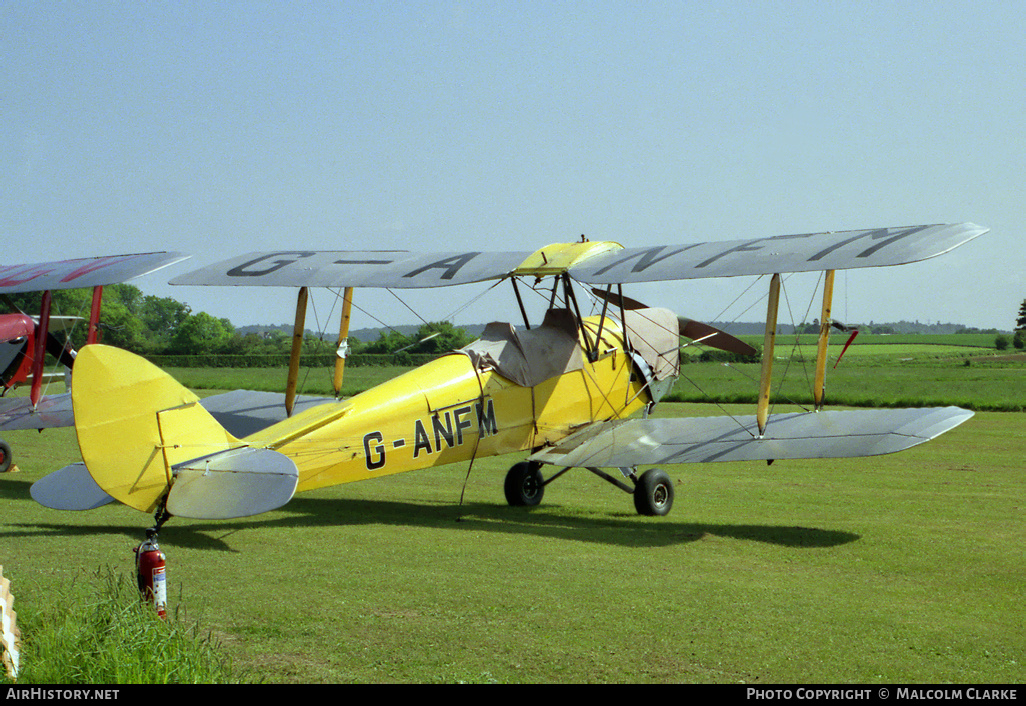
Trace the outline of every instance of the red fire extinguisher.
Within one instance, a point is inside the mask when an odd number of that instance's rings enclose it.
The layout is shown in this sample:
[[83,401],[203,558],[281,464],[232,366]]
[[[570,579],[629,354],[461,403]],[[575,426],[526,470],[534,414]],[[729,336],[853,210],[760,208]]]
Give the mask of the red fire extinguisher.
[[160,549],[153,534],[148,533],[146,541],[134,549],[136,556],[136,563],[138,587],[144,599],[152,601],[160,617],[166,618],[166,556]]

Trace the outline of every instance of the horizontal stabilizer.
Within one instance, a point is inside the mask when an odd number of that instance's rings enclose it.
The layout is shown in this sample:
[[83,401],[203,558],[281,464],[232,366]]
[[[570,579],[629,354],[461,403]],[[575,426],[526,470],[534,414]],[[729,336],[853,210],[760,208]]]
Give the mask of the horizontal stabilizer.
[[591,425],[554,446],[533,454],[529,460],[570,467],[626,467],[644,465],[790,459],[841,458],[880,455],[904,450],[925,442],[957,426],[971,417],[973,412],[956,407],[941,408],[839,411],[770,415],[764,436],[759,437],[756,416],[641,419],[619,420]]
[[64,467],[51,473],[32,484],[30,491],[31,497],[40,504],[51,509],[75,511],[92,510],[110,503],[115,500],[98,486],[89,473],[84,463],[79,462]]
[[199,458],[173,466],[174,479],[167,501],[167,511],[176,516],[197,519],[228,519],[254,515],[275,509],[287,503],[292,497],[298,482],[298,471],[293,461],[284,455],[271,450],[241,447]]

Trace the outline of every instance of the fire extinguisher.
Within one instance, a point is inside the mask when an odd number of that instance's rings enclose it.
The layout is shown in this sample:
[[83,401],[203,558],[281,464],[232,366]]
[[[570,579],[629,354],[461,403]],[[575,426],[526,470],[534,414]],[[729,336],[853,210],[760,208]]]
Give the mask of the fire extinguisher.
[[154,533],[148,531],[146,540],[140,545],[134,548],[136,555],[136,561],[137,579],[139,590],[145,600],[151,600],[161,618],[166,618],[166,558],[156,541]]

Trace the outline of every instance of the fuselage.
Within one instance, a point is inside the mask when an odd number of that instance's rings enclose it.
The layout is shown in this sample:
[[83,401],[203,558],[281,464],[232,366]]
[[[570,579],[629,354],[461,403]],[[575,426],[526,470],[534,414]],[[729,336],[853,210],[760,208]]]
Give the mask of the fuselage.
[[523,385],[502,374],[501,366],[484,365],[466,352],[451,353],[345,401],[316,407],[244,439],[248,445],[272,448],[290,457],[299,469],[299,491],[495,455],[534,449],[559,440],[588,423],[629,416],[652,401],[644,380],[626,349],[621,323],[608,317],[602,322],[599,340],[600,317],[589,317],[578,330],[569,370],[530,385]]

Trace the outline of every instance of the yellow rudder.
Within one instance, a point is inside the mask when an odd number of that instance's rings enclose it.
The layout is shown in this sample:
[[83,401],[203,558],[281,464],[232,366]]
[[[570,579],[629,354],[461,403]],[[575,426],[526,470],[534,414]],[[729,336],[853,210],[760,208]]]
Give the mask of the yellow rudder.
[[122,503],[144,512],[154,512],[172,484],[172,467],[187,461],[240,446],[239,441],[225,430],[199,403],[199,398],[153,364],[129,352],[97,343],[81,348],[74,364],[72,399],[80,451],[91,476],[104,491]]

